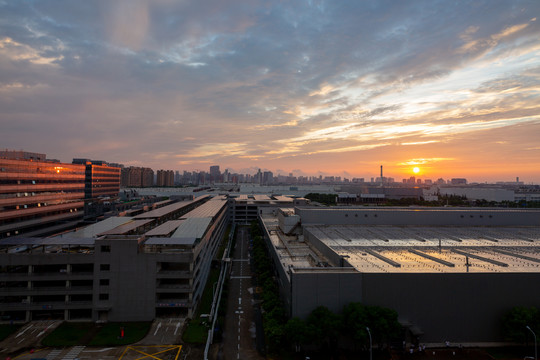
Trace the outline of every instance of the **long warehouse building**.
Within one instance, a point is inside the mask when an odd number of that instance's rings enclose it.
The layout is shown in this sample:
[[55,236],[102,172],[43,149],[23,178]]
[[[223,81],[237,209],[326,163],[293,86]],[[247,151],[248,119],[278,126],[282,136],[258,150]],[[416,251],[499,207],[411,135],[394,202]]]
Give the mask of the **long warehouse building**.
[[350,301],[387,307],[397,311],[411,341],[442,343],[498,342],[504,340],[501,322],[503,315],[515,306],[540,307],[540,210],[451,209],[405,208],[401,209],[379,208],[306,208],[298,207],[264,212],[259,218],[272,255],[280,285],[280,292],[291,316],[306,317],[318,306],[325,306],[339,314]]

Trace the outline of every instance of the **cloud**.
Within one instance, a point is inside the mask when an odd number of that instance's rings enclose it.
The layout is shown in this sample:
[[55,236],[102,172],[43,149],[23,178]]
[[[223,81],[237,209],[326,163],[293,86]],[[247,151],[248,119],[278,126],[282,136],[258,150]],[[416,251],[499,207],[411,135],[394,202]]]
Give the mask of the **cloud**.
[[[460,139],[512,129],[516,135],[511,143],[492,143],[493,149],[508,152],[510,147],[519,158],[519,135],[528,139],[528,130],[539,124],[540,82],[540,24],[531,15],[540,11],[539,2],[521,1],[464,2],[448,4],[419,0],[407,2],[289,2],[249,0],[159,1],[74,2],[67,0],[51,2],[39,1],[27,2],[0,2],[0,120],[5,148],[34,147],[59,159],[80,156],[158,167],[204,168],[209,162],[237,168],[286,168],[328,172],[335,167],[341,171],[361,157],[363,164],[377,163],[381,157],[394,164],[427,157],[415,152],[474,148],[474,144],[464,145]],[[361,175],[362,168],[346,169],[352,174]],[[439,153],[436,158],[460,158]],[[492,156],[484,161],[494,162],[501,157]],[[65,134],[63,142],[56,141],[59,133]]]

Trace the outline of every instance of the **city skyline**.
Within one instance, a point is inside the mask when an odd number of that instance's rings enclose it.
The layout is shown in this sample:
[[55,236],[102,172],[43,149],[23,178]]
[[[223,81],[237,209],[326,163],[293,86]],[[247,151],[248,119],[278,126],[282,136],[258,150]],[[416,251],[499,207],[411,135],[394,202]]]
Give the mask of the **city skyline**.
[[257,169],[307,176],[378,177],[380,165],[384,165],[384,175],[399,180],[412,176],[429,179],[463,177],[472,182],[514,181],[518,177],[525,183],[540,183],[540,34],[539,1],[435,3],[426,0],[403,3],[341,3],[320,1],[286,4],[278,2],[214,1],[179,3],[171,1],[131,1],[78,3],[68,2],[0,2],[0,119],[3,149],[35,151],[65,162],[81,157],[159,169],[207,171],[212,164],[242,172]]

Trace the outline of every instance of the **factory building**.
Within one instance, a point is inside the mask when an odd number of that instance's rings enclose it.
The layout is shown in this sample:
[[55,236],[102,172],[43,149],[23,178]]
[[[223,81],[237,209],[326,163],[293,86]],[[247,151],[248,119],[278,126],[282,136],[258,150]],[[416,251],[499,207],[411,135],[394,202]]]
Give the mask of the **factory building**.
[[113,217],[74,232],[51,238],[9,238],[0,240],[0,314],[4,319],[27,320],[52,319],[106,321],[147,321],[159,317],[191,317],[197,307],[209,273],[212,261],[228,222],[227,200],[223,197],[204,196],[193,200],[175,203],[132,217]]
[[298,207],[280,209],[276,212],[262,212],[259,217],[272,256],[280,286],[280,292],[290,315],[304,318],[318,306],[325,306],[338,313],[351,301],[387,307],[397,311],[411,341],[442,343],[447,340],[456,343],[504,341],[500,318],[514,306],[538,306],[540,302],[540,224],[540,210],[511,210],[400,208],[316,208]]

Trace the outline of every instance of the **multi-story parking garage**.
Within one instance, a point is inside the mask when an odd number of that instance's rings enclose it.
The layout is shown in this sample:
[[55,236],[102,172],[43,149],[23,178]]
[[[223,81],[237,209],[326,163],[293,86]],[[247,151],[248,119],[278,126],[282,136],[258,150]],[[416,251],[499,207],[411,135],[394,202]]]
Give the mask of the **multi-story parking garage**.
[[31,320],[49,318],[72,320],[76,319],[122,321],[143,321],[162,316],[191,316],[199,301],[215,254],[228,222],[226,199],[222,197],[210,198],[206,196],[199,199],[172,204],[134,218],[115,217],[76,232],[53,238],[10,238],[0,240],[0,312],[3,319]]
[[396,310],[403,325],[408,328],[411,335],[427,342],[486,342],[503,340],[501,317],[514,306],[540,306],[540,227],[540,210],[491,210],[464,208],[427,209],[349,208],[311,208],[281,209],[260,214],[260,219],[274,262],[282,296],[291,315],[305,317],[318,306],[325,306],[339,313],[347,303],[356,302],[387,307]]

